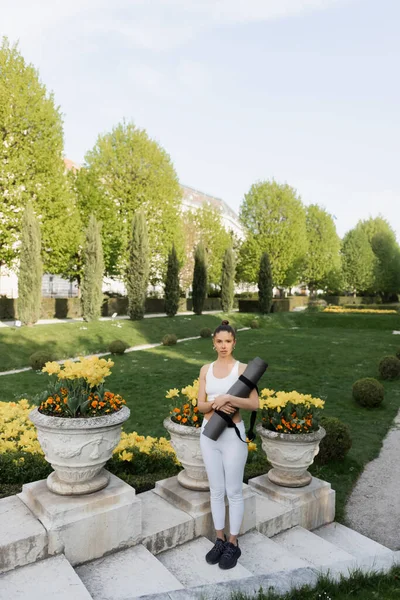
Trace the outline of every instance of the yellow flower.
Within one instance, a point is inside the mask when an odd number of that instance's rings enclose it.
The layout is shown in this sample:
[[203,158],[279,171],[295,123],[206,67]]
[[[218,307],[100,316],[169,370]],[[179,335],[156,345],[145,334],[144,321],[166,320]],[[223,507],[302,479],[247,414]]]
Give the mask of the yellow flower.
[[127,452],[124,450],[119,456],[122,461],[126,461],[130,462],[131,461],[133,457],[133,453],[131,452]]
[[61,368],[59,364],[57,362],[53,361],[51,362],[47,362],[43,368],[42,367],[42,372],[46,372],[50,375],[59,373]]
[[179,390],[176,388],[172,389],[170,389],[167,393],[165,397],[168,399],[169,399],[180,396],[179,395]]
[[248,445],[248,449],[250,452],[258,450],[257,449],[257,444],[253,442],[249,442]]

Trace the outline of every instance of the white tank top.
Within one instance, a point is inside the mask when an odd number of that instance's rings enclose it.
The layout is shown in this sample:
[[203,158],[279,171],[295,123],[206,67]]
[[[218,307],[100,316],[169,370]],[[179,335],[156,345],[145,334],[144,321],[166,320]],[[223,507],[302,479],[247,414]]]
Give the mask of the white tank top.
[[229,375],[223,378],[218,378],[214,376],[213,369],[215,363],[211,363],[206,375],[206,387],[205,389],[207,397],[207,402],[213,402],[216,396],[226,394],[230,388],[237,380],[239,376],[239,361],[236,361]]

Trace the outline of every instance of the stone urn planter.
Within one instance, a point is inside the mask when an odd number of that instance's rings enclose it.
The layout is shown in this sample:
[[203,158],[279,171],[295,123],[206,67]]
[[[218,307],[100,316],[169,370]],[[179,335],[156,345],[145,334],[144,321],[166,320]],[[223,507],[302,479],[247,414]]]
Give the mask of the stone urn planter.
[[171,439],[171,444],[174,449],[178,459],[184,468],[178,475],[178,482],[184,487],[191,490],[204,491],[209,490],[209,485],[205,467],[202,456],[200,445],[200,439],[201,427],[197,428],[178,424],[173,422],[169,416],[162,422],[166,430],[170,433]]
[[68,418],[48,416],[39,412],[37,408],[30,413],[29,417],[37,429],[39,442],[45,454],[45,459],[50,463],[54,470],[47,478],[47,486],[52,492],[62,495],[82,495],[97,491],[107,486],[109,479],[109,473],[102,468],[110,458],[120,439],[122,423],[129,418],[130,410],[124,405],[120,410],[109,415],[85,418]]
[[311,475],[307,470],[309,466],[313,463],[314,457],[319,453],[319,443],[326,434],[325,430],[321,427],[315,432],[304,434],[286,434],[268,430],[260,424],[256,428],[262,440],[262,447],[267,456],[268,461],[273,467],[268,473],[268,478],[274,483],[281,486],[290,487],[302,487],[308,485],[312,479]]

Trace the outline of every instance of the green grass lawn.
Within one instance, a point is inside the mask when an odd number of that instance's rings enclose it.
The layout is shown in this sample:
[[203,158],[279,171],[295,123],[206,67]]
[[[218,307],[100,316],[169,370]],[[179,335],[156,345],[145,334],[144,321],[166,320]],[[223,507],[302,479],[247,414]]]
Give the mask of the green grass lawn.
[[[221,322],[222,314],[203,315],[199,316],[193,314],[192,316],[161,317],[145,319],[139,321],[119,320],[114,323],[110,321],[103,321],[87,323],[79,322],[18,328],[10,327],[0,329],[0,371],[4,371],[29,366],[28,361],[30,355],[39,350],[47,350],[53,354],[56,359],[60,359],[93,353],[106,352],[110,342],[116,339],[120,339],[124,341],[130,346],[161,342],[163,336],[167,333],[174,333],[180,338],[198,335],[202,328],[207,327],[213,329]],[[250,321],[248,316],[234,313],[228,317],[234,325],[239,326],[245,321]]]
[[335,582],[326,577],[321,577],[316,586],[305,586],[300,589],[288,593],[284,595],[278,595],[272,592],[264,591],[260,591],[256,596],[249,596],[245,594],[237,593],[232,593],[231,600],[351,600],[399,600],[400,596],[400,565],[392,569],[388,574],[379,574],[365,575],[358,572],[353,573],[351,577]]
[[[287,313],[267,316],[261,319],[262,329],[239,332],[236,353],[237,358],[244,363],[256,356],[264,358],[270,365],[262,381],[262,387],[313,394],[326,400],[325,415],[338,417],[350,426],[353,439],[353,447],[344,461],[321,468],[312,466],[313,474],[330,482],[337,493],[337,518],[342,521],[345,501],[364,465],[378,455],[383,440],[400,406],[400,386],[398,381],[384,383],[386,394],[384,405],[373,410],[360,407],[353,402],[351,395],[352,384],[360,377],[377,377],[377,366],[382,356],[395,353],[400,347],[400,339],[391,333],[393,329],[400,329],[399,316],[349,315]],[[182,388],[198,376],[201,365],[214,359],[211,339],[200,339],[181,343],[172,347],[159,347],[149,350],[129,353],[113,359],[115,363],[112,376],[108,380],[108,388],[124,395],[131,410],[131,416],[124,429],[135,430],[141,434],[159,436],[166,434],[161,422],[169,412],[170,401],[165,399],[165,391],[172,387]],[[8,401],[22,396],[29,397],[43,389],[47,375],[29,372],[0,377],[0,400]],[[181,338],[193,335],[193,322],[212,323],[213,316],[179,322]],[[149,319],[149,325],[160,328],[162,323],[172,323],[172,319]],[[154,332],[145,321],[142,326],[149,327],[148,336]],[[248,321],[249,315],[242,315],[242,322]],[[58,324],[57,328],[70,327]]]

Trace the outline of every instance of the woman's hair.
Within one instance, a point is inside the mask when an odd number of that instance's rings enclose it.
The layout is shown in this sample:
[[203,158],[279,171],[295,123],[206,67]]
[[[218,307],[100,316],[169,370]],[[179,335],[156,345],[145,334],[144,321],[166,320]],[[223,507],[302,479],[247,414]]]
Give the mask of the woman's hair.
[[234,328],[230,325],[228,320],[223,320],[219,326],[218,325],[214,331],[213,336],[213,337],[220,332],[224,331],[230,333],[236,341],[236,332]]

